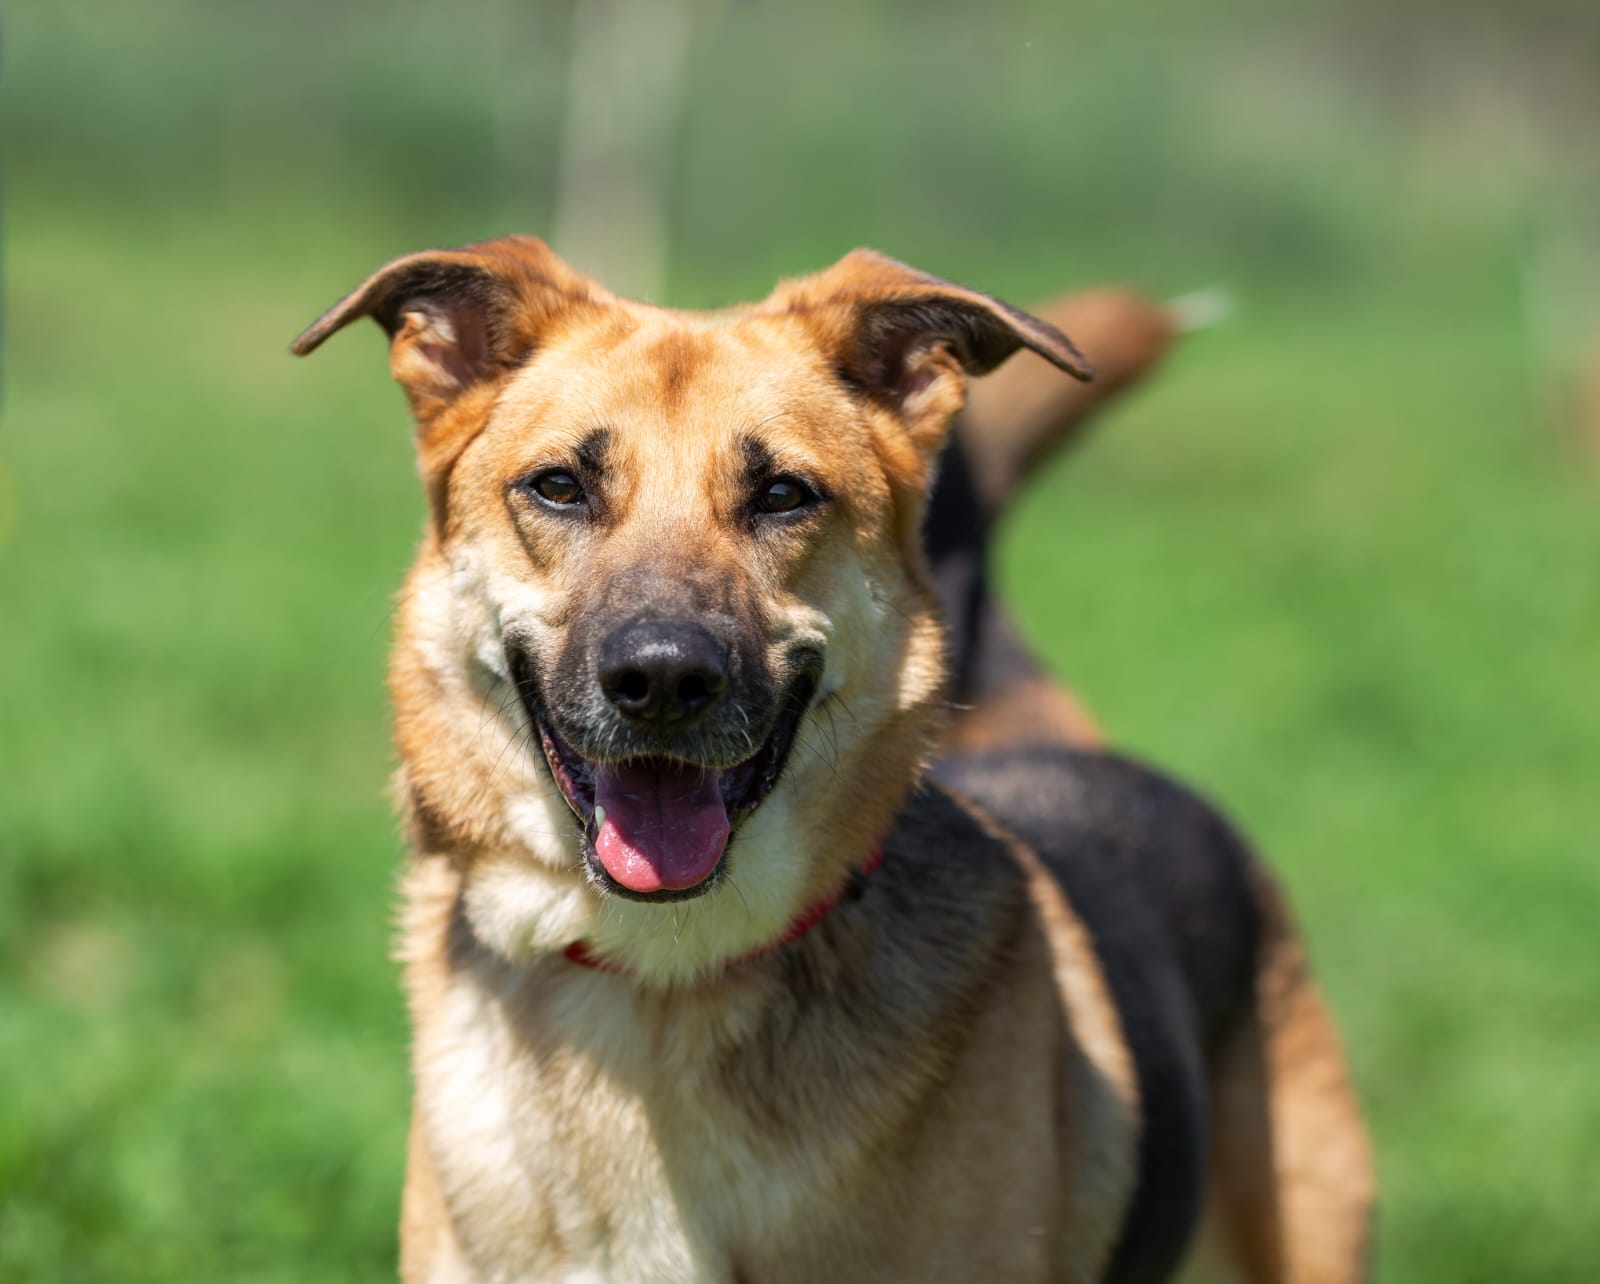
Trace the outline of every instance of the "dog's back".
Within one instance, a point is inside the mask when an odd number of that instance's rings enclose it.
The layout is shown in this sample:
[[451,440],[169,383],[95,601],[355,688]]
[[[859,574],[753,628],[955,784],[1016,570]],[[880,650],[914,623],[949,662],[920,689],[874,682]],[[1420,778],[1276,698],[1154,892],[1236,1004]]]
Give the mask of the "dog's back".
[[[1142,1284],[1169,1279],[1184,1260],[1205,1207],[1212,1206],[1224,1252],[1253,1280],[1351,1280],[1365,1261],[1370,1174],[1364,1136],[1331,1026],[1303,967],[1300,947],[1270,877],[1232,827],[1208,803],[1152,770],[1100,749],[1100,731],[1073,697],[1047,677],[989,585],[990,541],[996,518],[1038,464],[1075,439],[1107,396],[1131,384],[1161,356],[1179,329],[1170,312],[1131,295],[1108,292],[1065,299],[1040,313],[1095,340],[1093,350],[1107,377],[1099,384],[1066,386],[1023,361],[1004,368],[956,422],[929,505],[925,533],[930,567],[947,622],[951,692],[957,714],[932,777],[1022,840],[1051,872],[1090,934],[1133,1061],[1141,1118],[1137,1181],[1104,1279],[1110,1284]],[[1328,1143],[1318,1156],[1303,1154],[1311,1143]],[[1298,1171],[1279,1171],[1292,1155]]]

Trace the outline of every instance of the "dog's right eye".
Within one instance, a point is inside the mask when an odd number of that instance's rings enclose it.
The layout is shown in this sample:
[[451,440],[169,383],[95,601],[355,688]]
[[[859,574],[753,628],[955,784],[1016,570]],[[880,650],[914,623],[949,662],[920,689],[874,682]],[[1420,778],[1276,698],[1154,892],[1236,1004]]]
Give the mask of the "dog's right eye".
[[817,499],[816,493],[803,482],[793,476],[780,476],[769,481],[757,496],[755,502],[756,508],[763,513],[778,515],[792,513]]
[[546,504],[558,507],[569,507],[580,503],[584,497],[584,490],[575,476],[568,471],[557,469],[536,474],[522,483],[523,487]]

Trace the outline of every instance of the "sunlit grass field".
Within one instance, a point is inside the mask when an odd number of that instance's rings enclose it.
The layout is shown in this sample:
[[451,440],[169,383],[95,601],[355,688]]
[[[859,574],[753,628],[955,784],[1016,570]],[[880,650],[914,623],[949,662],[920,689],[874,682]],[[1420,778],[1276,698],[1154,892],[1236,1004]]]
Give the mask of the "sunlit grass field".
[[[678,144],[670,295],[687,306],[732,301],[865,242],[1022,302],[1071,284],[1123,279],[1164,294],[1222,283],[1237,302],[1232,320],[1197,335],[1024,498],[1004,540],[1001,579],[1032,637],[1128,749],[1199,784],[1253,835],[1289,884],[1346,1039],[1378,1145],[1383,1195],[1378,1277],[1389,1282],[1570,1282],[1590,1277],[1600,1213],[1600,952],[1593,943],[1600,902],[1600,484],[1552,413],[1522,306],[1532,215],[1515,191],[1482,191],[1469,164],[1416,125],[1373,136],[1358,99],[1306,84],[1292,146],[1264,127],[1239,96],[1286,82],[1221,39],[1194,47],[1097,17],[1089,54],[1049,15],[943,55],[958,19],[904,33],[875,20],[826,85],[741,113],[760,86],[754,51],[780,50],[796,70],[827,41],[797,17],[774,32],[733,10],[704,38]],[[339,1282],[390,1278],[406,1113],[405,1021],[389,950],[391,889],[403,855],[384,788],[391,765],[382,677],[390,602],[422,521],[405,420],[374,326],[295,363],[286,341],[336,295],[393,253],[545,225],[544,161],[497,181],[490,92],[367,95],[439,57],[456,77],[477,65],[471,41],[413,13],[407,42],[371,43],[377,9],[317,29],[247,25],[164,4],[151,24],[22,23],[11,54],[6,223],[6,386],[0,452],[0,1280]],[[540,147],[554,138],[559,85],[516,98]],[[949,110],[947,81],[975,65],[995,78],[964,114]],[[895,78],[874,115],[844,110],[882,66]]]

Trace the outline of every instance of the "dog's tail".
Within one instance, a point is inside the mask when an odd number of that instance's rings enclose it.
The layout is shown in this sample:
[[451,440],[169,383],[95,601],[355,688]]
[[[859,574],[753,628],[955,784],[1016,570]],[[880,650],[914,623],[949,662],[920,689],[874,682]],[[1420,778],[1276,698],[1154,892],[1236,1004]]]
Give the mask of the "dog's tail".
[[964,715],[957,720],[956,739],[971,746],[983,742],[1002,720],[1009,738],[1098,742],[1098,731],[1066,693],[1047,682],[988,590],[989,535],[997,516],[1039,466],[1079,439],[1101,406],[1143,378],[1164,356],[1183,332],[1216,321],[1229,310],[1226,296],[1213,290],[1163,304],[1122,289],[1102,289],[1060,297],[1033,311],[1074,338],[1096,368],[1098,378],[1087,384],[1072,381],[1025,352],[971,387],[967,406],[953,427],[929,505],[925,534],[927,551],[949,631],[950,696]]

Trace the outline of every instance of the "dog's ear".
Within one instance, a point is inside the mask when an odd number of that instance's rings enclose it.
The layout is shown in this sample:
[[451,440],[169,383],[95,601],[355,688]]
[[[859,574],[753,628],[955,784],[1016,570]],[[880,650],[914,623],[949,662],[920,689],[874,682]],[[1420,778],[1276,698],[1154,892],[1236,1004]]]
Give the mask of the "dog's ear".
[[610,297],[596,284],[567,267],[541,240],[530,236],[510,236],[449,251],[423,251],[396,260],[380,269],[294,339],[290,350],[297,355],[309,355],[330,336],[358,318],[372,317],[391,339],[391,372],[404,387],[424,436],[433,420],[466,392],[523,363],[555,318],[570,308]]
[[901,418],[919,448],[930,452],[938,447],[948,423],[964,402],[967,376],[988,373],[1020,349],[1028,348],[1077,380],[1091,381],[1095,371],[1068,338],[1051,324],[985,294],[936,278],[868,249],[857,249],[820,273],[781,284],[766,304],[771,309],[804,314],[843,382],[885,406]]

